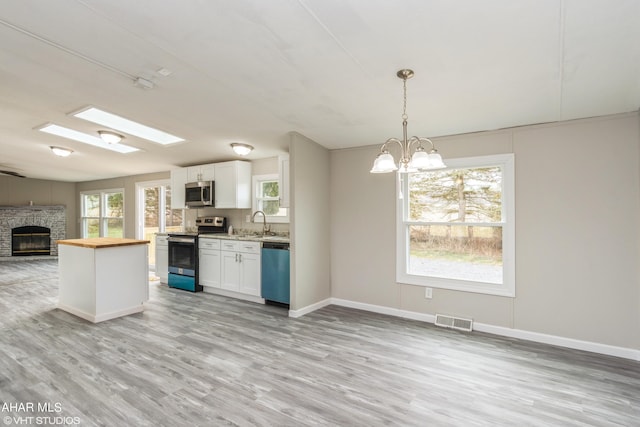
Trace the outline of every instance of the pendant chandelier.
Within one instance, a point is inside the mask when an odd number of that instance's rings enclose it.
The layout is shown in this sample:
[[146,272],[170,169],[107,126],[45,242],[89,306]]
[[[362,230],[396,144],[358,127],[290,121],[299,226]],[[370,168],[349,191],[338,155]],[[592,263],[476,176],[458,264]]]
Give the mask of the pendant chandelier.
[[[403,80],[404,94],[404,104],[402,117],[403,135],[403,139],[391,138],[386,141],[382,146],[380,152],[375,159],[370,173],[386,173],[396,171],[403,173],[416,172],[422,170],[428,170],[441,169],[446,167],[440,155],[437,151],[432,141],[427,138],[414,136],[407,138],[407,123],[408,117],[406,113],[407,99],[407,90],[406,86],[407,80],[414,76],[414,72],[409,69],[403,69],[397,72],[397,77]],[[397,143],[401,148],[401,156],[397,166],[393,157],[389,152],[388,147],[391,143]],[[428,143],[430,148],[428,152],[424,148],[423,143]],[[415,151],[411,153],[412,147]]]

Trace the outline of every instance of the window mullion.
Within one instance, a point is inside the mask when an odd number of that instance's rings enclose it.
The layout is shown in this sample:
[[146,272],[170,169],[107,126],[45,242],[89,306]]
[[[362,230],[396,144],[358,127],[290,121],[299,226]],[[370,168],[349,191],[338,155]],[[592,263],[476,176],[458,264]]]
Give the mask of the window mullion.
[[106,233],[106,225],[104,219],[105,215],[105,211],[104,211],[106,203],[105,204],[105,199],[106,197],[104,192],[100,192],[99,205],[99,236],[101,237],[105,237]]
[[404,221],[404,225],[422,226],[431,226],[429,225],[438,226],[452,226],[485,227],[502,227],[506,224],[503,222],[441,222],[436,222],[414,221],[408,221]]

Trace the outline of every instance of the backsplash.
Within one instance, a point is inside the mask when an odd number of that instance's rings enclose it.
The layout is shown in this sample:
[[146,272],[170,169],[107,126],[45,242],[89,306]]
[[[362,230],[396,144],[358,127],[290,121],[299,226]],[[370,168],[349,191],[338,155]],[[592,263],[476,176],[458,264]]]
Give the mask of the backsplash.
[[[197,217],[202,216],[222,216],[226,217],[229,225],[233,226],[235,233],[241,232],[248,233],[262,233],[263,228],[262,215],[257,215],[255,223],[245,221],[248,215],[250,218],[253,213],[252,209],[218,209],[206,207],[208,208],[188,209],[185,210],[185,231],[197,231],[197,227],[195,222]],[[289,236],[289,223],[272,223],[267,220],[267,225],[270,226],[272,232],[278,235]]]

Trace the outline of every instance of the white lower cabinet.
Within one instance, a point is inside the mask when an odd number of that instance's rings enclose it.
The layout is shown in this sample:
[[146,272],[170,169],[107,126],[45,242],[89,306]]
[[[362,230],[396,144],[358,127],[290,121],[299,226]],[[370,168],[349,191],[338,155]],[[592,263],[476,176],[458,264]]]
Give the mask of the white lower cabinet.
[[259,298],[261,291],[261,247],[259,242],[230,240],[222,240],[206,238],[200,238],[199,243],[199,280],[201,285],[205,287],[205,291],[215,291],[215,289]]
[[221,258],[220,245],[220,240],[212,239],[199,239],[199,282],[201,286],[216,288],[221,288],[221,275],[220,262]]
[[221,251],[221,287],[224,289],[239,292],[240,272],[240,266],[238,262],[238,252],[234,251]]
[[161,283],[168,283],[168,235],[156,235],[155,262],[155,273],[159,278]]
[[240,273],[239,292],[255,296],[260,296],[261,292],[261,258],[260,254],[240,252]]
[[261,266],[260,247],[260,242],[240,241],[221,241],[221,288],[227,290],[238,292],[249,295],[260,297]]

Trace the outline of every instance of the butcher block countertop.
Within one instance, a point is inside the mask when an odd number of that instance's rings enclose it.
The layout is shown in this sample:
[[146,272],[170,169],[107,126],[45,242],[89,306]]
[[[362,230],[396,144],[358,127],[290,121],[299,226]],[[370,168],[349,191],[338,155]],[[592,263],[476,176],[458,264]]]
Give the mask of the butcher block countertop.
[[59,244],[76,246],[95,249],[112,247],[136,245],[149,244],[150,240],[139,240],[135,239],[121,238],[100,237],[98,238],[70,239],[56,241]]

